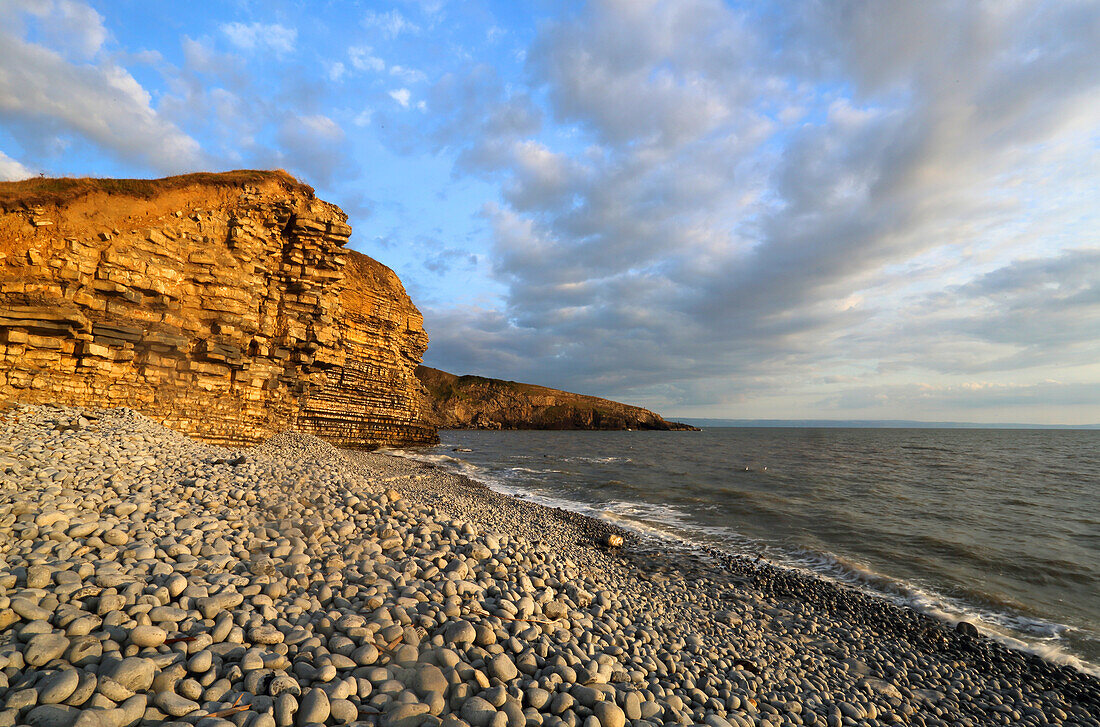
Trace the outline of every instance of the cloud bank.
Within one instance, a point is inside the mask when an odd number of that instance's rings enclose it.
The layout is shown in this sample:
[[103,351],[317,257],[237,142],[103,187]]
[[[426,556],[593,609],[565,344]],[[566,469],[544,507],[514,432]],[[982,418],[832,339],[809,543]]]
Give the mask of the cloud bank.
[[980,3],[957,0],[793,0],[744,4],[712,0],[591,0],[514,13],[490,5],[404,0],[354,10],[345,4],[230,4],[182,17],[156,3],[135,6],[125,15],[79,0],[12,0],[0,5],[0,178],[75,172],[122,176],[247,167],[286,167],[348,210],[357,231],[353,244],[395,268],[426,314],[431,365],[630,400],[674,415],[761,418],[907,418],[1100,422],[1100,141],[1100,64],[1095,63],[1100,4],[1046,0]]
[[[1092,40],[1100,30],[1100,5],[1068,3],[785,3],[750,11],[710,0],[673,2],[590,2],[573,17],[544,25],[527,56],[528,89],[504,90],[483,67],[437,83],[431,109],[438,120],[426,143],[460,149],[460,169],[499,182],[503,201],[482,211],[492,231],[496,277],[508,288],[502,308],[432,311],[433,360],[461,369],[597,392],[644,393],[680,410],[705,412],[719,390],[735,403],[745,391],[821,389],[821,371],[836,371],[886,387],[898,376],[935,379],[995,371],[1027,379],[1043,366],[1096,373],[1100,266],[1097,233],[1078,224],[1083,216],[1095,221],[1097,93],[1100,81]],[[873,399],[826,397],[839,411],[874,412]],[[538,123],[530,95],[541,98],[554,124]]]
[[[86,4],[67,0],[39,2],[12,2],[0,9],[0,44],[4,49],[4,59],[0,66],[0,123],[21,146],[48,157],[68,153],[73,144],[90,144],[109,152],[121,161],[140,164],[167,173],[193,169],[207,161],[197,141],[158,114],[148,93],[130,72],[102,49],[108,34],[98,13]],[[48,44],[29,42],[22,36],[30,24]]]

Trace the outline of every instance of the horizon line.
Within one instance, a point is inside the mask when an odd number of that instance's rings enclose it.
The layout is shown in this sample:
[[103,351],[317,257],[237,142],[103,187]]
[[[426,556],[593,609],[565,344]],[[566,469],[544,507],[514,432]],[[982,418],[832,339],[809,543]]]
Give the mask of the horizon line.
[[934,421],[894,419],[744,419],[709,417],[681,417],[669,414],[669,419],[697,426],[719,428],[755,427],[794,428],[931,428],[954,429],[960,428],[975,429],[1059,429],[1092,430],[1100,429],[1100,423],[1082,424],[1045,424],[1018,422],[990,422]]

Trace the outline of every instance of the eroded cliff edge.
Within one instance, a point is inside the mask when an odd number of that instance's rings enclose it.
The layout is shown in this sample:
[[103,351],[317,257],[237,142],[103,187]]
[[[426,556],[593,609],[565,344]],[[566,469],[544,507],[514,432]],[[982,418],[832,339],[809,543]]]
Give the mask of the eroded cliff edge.
[[128,406],[199,440],[221,444],[253,444],[286,427],[313,433],[339,446],[368,448],[384,444],[416,444],[436,441],[435,429],[425,417],[425,392],[414,371],[429,343],[419,314],[394,272],[370,258],[344,248],[351,233],[346,214],[285,173],[244,171],[143,180],[38,179],[0,185],[0,398],[30,403],[52,403],[96,407]]
[[596,397],[576,394],[535,385],[469,375],[459,376],[425,366],[419,366],[415,373],[429,390],[432,422],[442,429],[537,429],[560,430],[696,430],[690,425],[667,421],[653,411]]

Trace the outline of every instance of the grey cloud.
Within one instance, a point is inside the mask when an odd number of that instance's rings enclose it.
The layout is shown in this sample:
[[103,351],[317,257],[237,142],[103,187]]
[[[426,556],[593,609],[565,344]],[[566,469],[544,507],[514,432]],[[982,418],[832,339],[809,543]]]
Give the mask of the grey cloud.
[[291,115],[284,119],[277,132],[278,150],[275,155],[278,165],[321,185],[332,184],[338,172],[354,173],[354,164],[348,157],[344,148],[345,134],[342,128],[328,116],[318,115]]
[[736,115],[743,79],[735,74],[745,66],[745,55],[755,47],[752,36],[742,27],[739,17],[718,0],[689,0],[677,3],[642,3],[592,2],[581,20],[555,23],[544,28],[528,57],[534,75],[547,85],[556,115],[561,120],[579,122],[592,130],[600,140],[614,144],[636,140],[668,146],[695,139]]
[[353,225],[366,220],[374,215],[378,203],[360,190],[353,191],[344,191],[337,194],[333,199],[348,215]]
[[[851,411],[908,411],[916,418],[939,412],[951,412],[964,415],[969,411],[998,411],[1008,409],[1035,410],[1054,407],[1076,409],[1086,414],[1100,405],[1100,387],[1090,383],[1066,383],[1053,381],[1023,384],[1004,384],[988,382],[978,382],[950,385],[915,384],[851,389],[821,402],[822,407]],[[1096,423],[1086,419],[1075,423]]]
[[538,131],[542,123],[542,115],[529,94],[522,89],[508,90],[494,68],[486,64],[475,64],[463,73],[447,73],[433,83],[426,96],[426,114],[417,114],[414,120],[383,110],[374,114],[389,144],[403,153],[426,151],[433,153],[451,153],[457,158],[456,171],[490,177],[510,165],[514,143]]
[[478,262],[478,256],[465,250],[446,248],[427,257],[423,263],[424,268],[433,273],[442,276],[456,267],[475,268]]
[[[963,3],[788,3],[775,11],[735,12],[718,2],[698,1],[669,4],[592,2],[574,18],[544,27],[528,58],[532,86],[545,91],[553,118],[578,126],[588,147],[544,145],[519,123],[491,133],[487,109],[509,109],[509,97],[479,69],[436,86],[439,98],[456,108],[435,132],[438,145],[460,150],[459,169],[499,180],[505,205],[485,210],[494,235],[494,270],[508,288],[503,312],[469,309],[447,313],[452,324],[434,342],[436,360],[472,363],[490,358],[497,373],[586,390],[597,382],[606,394],[674,385],[687,397],[693,382],[723,380],[731,392],[765,374],[797,382],[834,366],[857,364],[881,370],[944,370],[961,366],[1024,367],[1059,343],[1074,340],[1073,363],[1094,352],[1095,290],[1080,272],[1076,291],[1040,300],[1043,279],[1096,267],[1091,257],[1014,267],[950,291],[930,273],[908,279],[888,270],[928,256],[943,258],[935,276],[968,274],[952,257],[987,240],[1010,239],[1024,204],[1005,180],[1051,160],[1064,167],[1082,163],[1075,130],[1098,122],[1085,102],[1100,84],[1092,43],[1100,24],[1100,6],[1024,2],[1005,7]],[[1014,276],[1031,281],[1005,307],[990,290]],[[1025,248],[1030,237],[1017,233],[994,256]],[[959,306],[951,312],[936,307],[935,295],[947,295]],[[798,125],[783,121],[785,109],[804,109]],[[448,332],[466,327],[480,333],[469,340]],[[1051,215],[1051,235],[1063,234]]]
[[1046,366],[1065,368],[1091,365],[1100,360],[1100,249],[1071,249],[1049,257],[1017,260],[962,285],[950,287],[927,298],[920,309],[920,316],[901,329],[902,337],[915,341],[935,340],[931,346],[907,354],[924,362],[925,367],[950,373],[1017,370]]
[[[168,67],[164,70],[171,92],[160,102],[165,113],[185,127],[202,130],[218,167],[284,168],[322,188],[358,175],[359,170],[347,149],[348,137],[339,122],[322,112],[329,89],[306,75],[301,67],[292,64],[282,73],[267,77],[253,73],[246,57],[219,51],[215,39],[204,37],[195,39],[185,36],[181,40],[185,62],[181,68]],[[348,196],[349,212],[363,217],[369,206],[369,200]]]

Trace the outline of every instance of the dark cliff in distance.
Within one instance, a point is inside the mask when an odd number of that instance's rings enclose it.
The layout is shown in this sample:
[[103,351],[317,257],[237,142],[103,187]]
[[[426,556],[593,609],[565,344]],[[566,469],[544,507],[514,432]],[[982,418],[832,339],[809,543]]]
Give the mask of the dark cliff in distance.
[[595,397],[575,394],[540,386],[474,376],[458,376],[426,366],[417,366],[416,375],[428,390],[433,422],[440,429],[535,429],[558,430],[659,430],[673,431],[696,430],[693,426],[667,421],[649,410]]
[[287,427],[309,432],[345,448],[436,442],[435,428],[426,420],[426,392],[414,374],[428,343],[420,314],[393,272],[373,259],[344,248],[352,232],[344,212],[316,197],[312,189],[282,172],[237,171],[219,174],[193,174],[157,180],[39,179],[0,184],[0,400],[93,407],[129,407],[197,439],[224,445],[254,444]]

